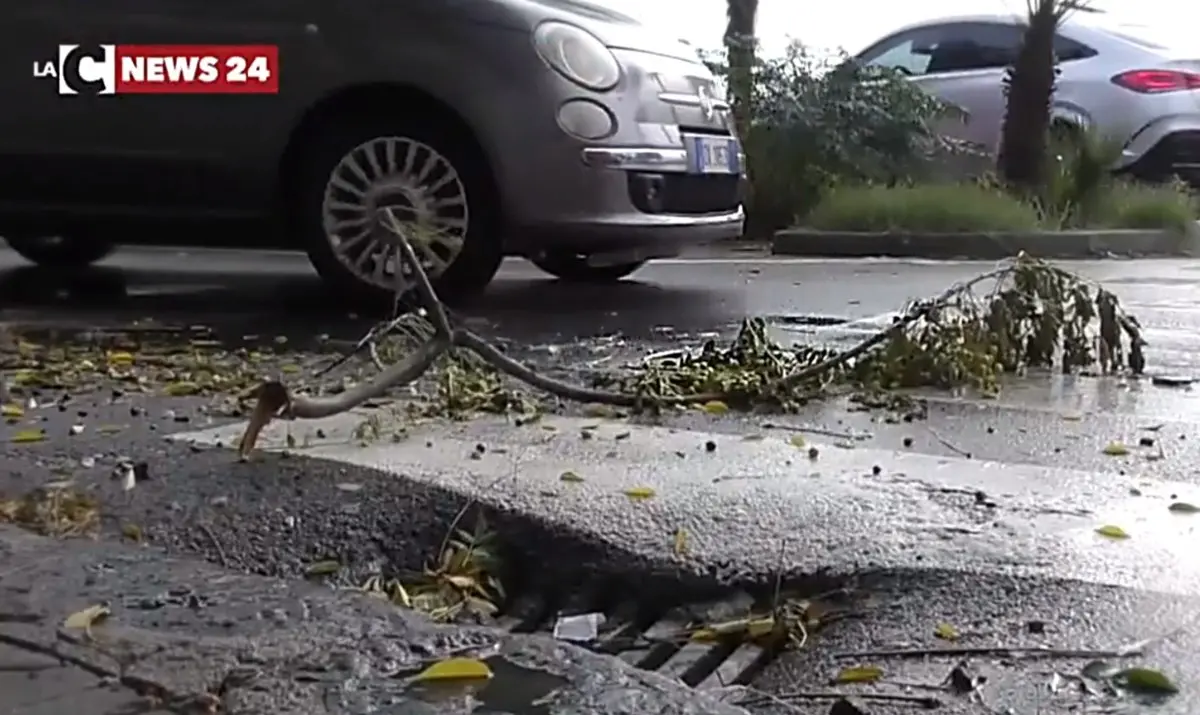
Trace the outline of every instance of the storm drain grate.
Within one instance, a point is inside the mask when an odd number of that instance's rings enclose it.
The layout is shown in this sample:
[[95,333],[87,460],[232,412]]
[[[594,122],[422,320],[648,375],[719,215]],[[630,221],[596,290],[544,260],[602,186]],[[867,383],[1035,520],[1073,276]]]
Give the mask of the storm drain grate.
[[602,597],[584,593],[561,601],[552,597],[538,596],[518,600],[500,620],[500,625],[513,633],[552,632],[557,619],[564,616],[602,612],[606,621],[593,642],[577,644],[599,653],[613,655],[635,667],[678,679],[688,686],[704,689],[747,683],[777,655],[760,646],[743,643],[701,643],[668,639],[699,623],[712,623],[744,617],[755,601],[747,594],[714,602],[676,607],[665,612],[646,609],[631,601],[606,602]]

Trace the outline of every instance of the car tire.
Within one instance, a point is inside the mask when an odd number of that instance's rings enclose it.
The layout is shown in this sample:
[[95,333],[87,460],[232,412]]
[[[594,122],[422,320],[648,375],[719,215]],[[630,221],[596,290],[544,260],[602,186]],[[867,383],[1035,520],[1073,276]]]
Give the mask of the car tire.
[[[330,185],[336,180],[346,180],[346,161],[354,161],[359,168],[389,172],[386,162],[394,158],[397,169],[404,170],[404,157],[396,154],[402,150],[419,151],[418,160],[427,149],[438,154],[437,169],[449,169],[455,178],[447,183],[463,202],[462,217],[452,217],[466,225],[454,229],[461,234],[461,250],[441,273],[427,271],[437,295],[448,304],[455,304],[480,294],[494,278],[503,258],[499,201],[488,167],[472,139],[443,120],[418,115],[403,117],[360,116],[352,118],[339,118],[320,127],[304,149],[298,179],[289,210],[292,225],[318,273],[337,294],[357,306],[375,311],[391,309],[395,299],[395,287],[368,281],[339,256],[330,239],[326,219],[333,220],[325,199],[340,205],[347,200],[363,202],[363,218],[374,213],[366,199],[355,198]],[[445,185],[432,194],[441,203]],[[369,161],[363,151],[374,152],[375,162]],[[436,183],[437,175],[430,175],[430,181]],[[411,175],[399,178],[416,181]]]
[[115,245],[110,242],[62,237],[49,237],[20,235],[5,238],[10,248],[27,260],[41,267],[71,269],[87,267],[110,255],[115,249]]
[[588,265],[586,256],[562,253],[550,253],[530,259],[533,264],[543,271],[563,281],[575,283],[611,283],[616,282],[628,276],[645,265],[646,261],[600,266]]

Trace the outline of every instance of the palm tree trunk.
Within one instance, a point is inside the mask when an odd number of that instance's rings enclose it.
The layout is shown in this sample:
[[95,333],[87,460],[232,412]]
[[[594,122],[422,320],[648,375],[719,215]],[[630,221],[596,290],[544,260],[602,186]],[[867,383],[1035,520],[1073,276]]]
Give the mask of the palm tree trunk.
[[727,54],[729,91],[733,108],[734,121],[739,129],[744,132],[749,127],[751,102],[753,93],[755,53],[756,45],[755,30],[758,0],[727,0],[727,26],[724,38]]

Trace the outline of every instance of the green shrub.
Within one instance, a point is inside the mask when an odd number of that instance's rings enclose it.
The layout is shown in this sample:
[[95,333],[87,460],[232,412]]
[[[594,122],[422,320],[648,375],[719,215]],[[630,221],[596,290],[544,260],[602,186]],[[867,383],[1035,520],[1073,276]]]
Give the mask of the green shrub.
[[[927,158],[934,152],[951,147],[932,130],[933,123],[950,112],[948,107],[894,72],[863,67],[843,56],[831,60],[814,56],[799,43],[792,43],[781,57],[756,60],[749,126],[740,126],[751,184],[747,201],[748,233],[762,235],[791,224],[811,210],[830,187],[843,183],[901,183],[926,175],[931,168]],[[727,69],[709,55],[709,65],[720,77]]]
[[1094,226],[1101,222],[1114,184],[1112,168],[1122,155],[1124,141],[1099,134],[1093,130],[1067,129],[1061,128],[1051,139],[1044,161],[1043,186],[1036,192],[1029,194],[1030,199],[1036,201],[1045,224],[1052,228],[1081,228]]
[[1129,182],[1119,182],[1108,188],[1098,220],[1099,225],[1111,228],[1142,229],[1164,228],[1181,232],[1187,231],[1195,222],[1200,211],[1200,204],[1187,187],[1177,184],[1160,185],[1156,186]]
[[933,232],[974,232],[1030,230],[1039,226],[1037,210],[1000,190],[973,184],[934,184],[899,187],[869,186],[835,188],[829,192],[807,217],[806,225],[820,230],[881,232],[890,231]]

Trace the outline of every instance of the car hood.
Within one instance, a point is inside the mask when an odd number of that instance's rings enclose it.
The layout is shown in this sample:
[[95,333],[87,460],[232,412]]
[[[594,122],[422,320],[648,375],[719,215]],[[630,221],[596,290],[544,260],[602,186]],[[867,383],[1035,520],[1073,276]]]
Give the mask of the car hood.
[[546,20],[559,20],[579,26],[594,34],[611,48],[646,52],[690,61],[699,62],[697,50],[680,39],[672,39],[669,32],[664,33],[663,27],[650,27],[610,6],[600,3],[581,0],[518,0],[534,23]]

